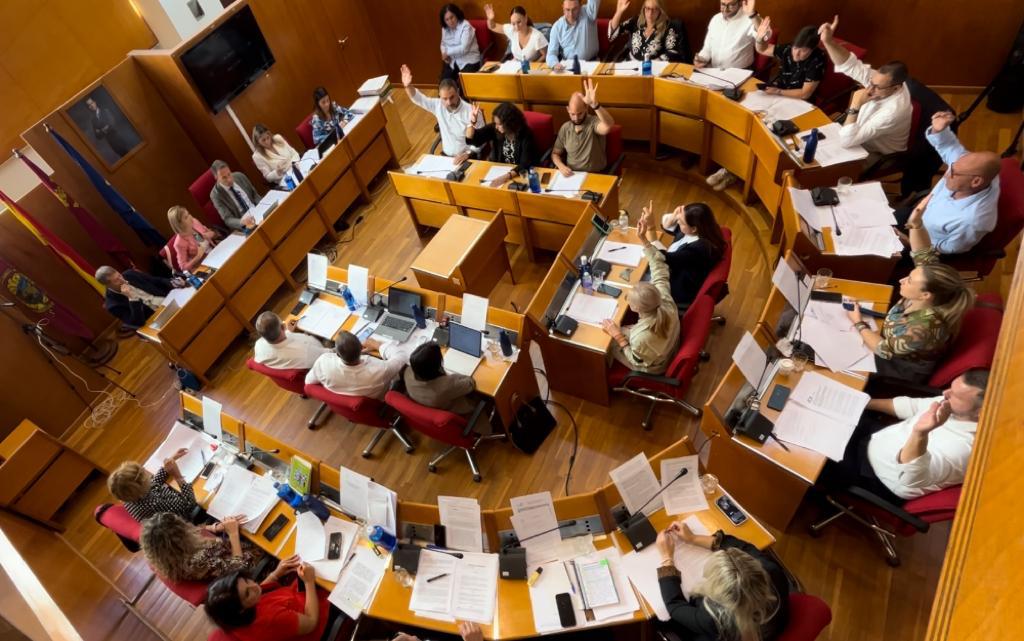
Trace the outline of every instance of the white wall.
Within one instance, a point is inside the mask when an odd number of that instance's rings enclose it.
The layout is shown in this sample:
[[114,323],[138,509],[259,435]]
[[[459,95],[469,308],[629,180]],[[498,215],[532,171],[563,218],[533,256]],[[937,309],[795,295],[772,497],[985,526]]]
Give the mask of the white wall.
[[224,10],[219,0],[196,0],[205,13],[200,19],[196,19],[189,8],[186,0],[134,0],[140,12],[158,39],[158,47],[168,49],[189,38],[213,21]]

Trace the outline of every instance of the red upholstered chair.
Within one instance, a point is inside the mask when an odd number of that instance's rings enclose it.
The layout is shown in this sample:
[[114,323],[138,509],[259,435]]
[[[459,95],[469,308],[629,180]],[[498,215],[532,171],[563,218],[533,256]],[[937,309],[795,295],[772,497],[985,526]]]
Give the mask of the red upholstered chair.
[[[247,367],[251,370],[267,377],[280,387],[305,399],[307,398],[304,380],[308,370],[302,369],[275,369],[256,362],[253,358],[249,358],[246,363]],[[327,404],[321,402],[313,416],[309,420],[307,424],[308,429],[315,429],[318,425],[322,414],[327,408]]]
[[977,245],[968,252],[962,254],[941,256],[942,261],[963,272],[974,272],[978,279],[984,278],[992,271],[998,259],[1005,257],[1005,249],[1024,228],[1024,176],[1015,157],[1003,158],[999,178],[1000,192],[996,227],[979,241]]
[[[337,611],[333,607],[327,612],[321,612],[319,616],[332,616],[330,623],[321,636],[319,641],[348,641],[354,637],[356,625],[355,620],[351,619]],[[207,641],[238,641],[238,637],[220,628],[216,628],[208,634]]]
[[[815,104],[827,114],[834,113],[845,109],[848,104],[848,96],[859,85],[850,78],[844,74],[835,71],[834,66],[826,51],[826,72],[815,93]],[[859,59],[864,60],[868,50],[837,38],[835,40]],[[824,51],[826,46],[822,43],[818,46]]]
[[481,56],[483,61],[496,60],[494,48],[494,38],[487,25],[487,21],[483,19],[469,19],[470,24],[473,26]]
[[102,526],[110,530],[118,536],[125,548],[134,553],[141,550],[139,543],[141,531],[141,524],[135,520],[122,504],[105,503],[96,507],[94,511],[94,519]]
[[606,140],[606,157],[608,161],[608,165],[603,173],[621,176],[621,167],[624,156],[624,149],[622,131],[621,125],[614,124],[607,135]]
[[599,60],[605,60],[609,51],[610,43],[608,37],[608,26],[611,19],[605,18],[598,18],[596,21],[596,25],[598,33],[599,50],[598,55]]
[[553,117],[549,114],[531,111],[523,111],[524,118],[534,138],[534,142],[537,150],[541,153],[539,164],[543,166],[549,166],[550,160],[550,155],[556,138],[556,134],[553,123]]
[[[762,55],[755,50],[755,59],[753,65],[754,76],[762,81],[767,82],[770,76],[771,71],[774,64],[774,56]],[[778,43],[778,31],[773,30],[768,42],[768,44],[775,45]]]
[[701,416],[702,410],[686,402],[684,398],[702,360],[707,360],[708,356],[703,350],[709,334],[715,302],[709,295],[698,297],[684,314],[680,326],[681,341],[677,352],[663,376],[628,370],[626,366],[616,362],[608,372],[608,384],[613,390],[648,399],[650,404],[641,425],[644,430],[651,430],[651,416],[654,408],[658,402],[673,403],[696,417]]
[[211,172],[208,170],[202,173],[189,187],[189,191],[195,201],[199,207],[198,216],[203,224],[212,228],[224,227],[223,221],[220,217],[210,198],[210,194],[216,183],[216,180]]
[[[729,293],[728,280],[731,268],[732,250],[732,237],[730,228],[722,226],[721,231],[726,244],[722,257],[719,262],[709,273],[694,300],[698,300],[702,296],[707,295],[717,304],[723,300]],[[711,319],[721,325],[725,325],[725,317],[715,314]],[[679,305],[680,313],[684,312],[689,308],[690,303]]]
[[311,149],[315,146],[313,140],[312,117],[312,113],[304,118],[295,128],[295,131],[301,141],[307,150]]
[[417,403],[402,393],[393,390],[386,393],[385,403],[399,414],[402,420],[416,431],[428,437],[448,445],[447,449],[428,463],[428,470],[436,473],[438,463],[458,448],[464,452],[475,482],[481,482],[482,476],[472,453],[483,440],[504,439],[504,434],[489,435],[485,436],[474,432],[479,423],[487,420],[485,414],[486,403],[480,401],[469,419],[449,411],[426,407]]
[[385,415],[386,406],[381,401],[371,398],[337,394],[318,384],[306,384],[304,388],[306,396],[319,400],[327,406],[332,413],[339,415],[354,423],[378,428],[373,438],[361,454],[365,458],[369,458],[378,442],[389,432],[403,444],[407,454],[414,451],[414,446],[398,428],[399,417],[389,420]]
[[829,625],[832,619],[832,614],[828,604],[818,597],[806,594],[790,592],[788,600],[789,608],[789,620],[787,626],[777,638],[776,641],[815,641],[823,629]]
[[[929,144],[919,135],[922,124],[921,120],[922,109],[921,104],[916,100],[912,98],[912,113],[910,130],[908,134],[907,147],[905,151],[885,155],[877,160],[861,174],[859,181],[878,180],[900,173],[914,158],[919,144]],[[926,126],[930,126],[929,122]]]
[[181,271],[180,265],[179,265],[174,247],[174,242],[177,237],[177,234],[171,236],[166,245],[159,250],[159,254],[166,265],[170,268],[172,272],[177,273]]

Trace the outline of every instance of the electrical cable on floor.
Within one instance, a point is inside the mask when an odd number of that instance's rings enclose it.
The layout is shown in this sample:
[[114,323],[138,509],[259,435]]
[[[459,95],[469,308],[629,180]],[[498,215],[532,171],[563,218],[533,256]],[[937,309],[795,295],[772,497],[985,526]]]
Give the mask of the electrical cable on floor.
[[546,397],[543,403],[561,408],[568,416],[571,422],[573,429],[573,449],[569,459],[568,469],[566,475],[564,487],[565,496],[569,496],[569,489],[571,477],[578,451],[578,425],[575,418],[570,410],[563,404],[557,401],[550,399],[551,390],[547,375],[544,370],[534,367],[534,371],[542,375],[545,381],[547,389]]

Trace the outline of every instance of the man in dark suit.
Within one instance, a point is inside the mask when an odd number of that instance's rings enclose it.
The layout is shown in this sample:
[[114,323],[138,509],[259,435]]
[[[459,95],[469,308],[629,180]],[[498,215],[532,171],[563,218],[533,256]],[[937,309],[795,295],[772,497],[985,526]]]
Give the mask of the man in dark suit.
[[211,171],[217,182],[211,191],[210,198],[217,211],[224,222],[230,229],[239,230],[254,226],[255,222],[252,215],[247,211],[261,200],[261,196],[256,190],[246,175],[241,172],[232,172],[228,164],[220,160],[215,160],[211,167]]
[[126,270],[123,274],[108,266],[101,266],[96,273],[94,278],[106,287],[104,307],[109,313],[123,322],[126,327],[137,328],[143,326],[158,307],[162,306],[164,297],[173,289],[185,287],[186,283],[180,278],[168,279],[154,276],[132,269]]
[[104,139],[119,159],[128,153],[135,145],[125,138],[115,119],[114,111],[108,110],[102,110],[93,98],[87,98],[86,104],[91,113],[91,123],[94,135],[99,141]]

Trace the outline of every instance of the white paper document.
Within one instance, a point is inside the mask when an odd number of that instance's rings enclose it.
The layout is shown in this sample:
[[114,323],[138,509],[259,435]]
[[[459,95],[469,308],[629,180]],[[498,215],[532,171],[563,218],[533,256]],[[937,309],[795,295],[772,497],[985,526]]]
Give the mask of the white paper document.
[[445,178],[446,174],[455,169],[454,158],[441,155],[424,154],[412,165],[405,169],[405,173],[416,175],[423,175],[428,177]]
[[527,566],[534,566],[557,558],[561,537],[550,492],[542,492],[510,499],[513,514],[510,518],[516,537],[527,550]]
[[387,74],[367,79],[358,89],[357,92],[360,96],[378,96],[387,91],[390,86],[390,77]]
[[495,166],[492,166],[481,180],[481,184],[485,185],[489,185],[490,182],[507,174],[510,168],[508,165],[499,165]]
[[602,259],[610,263],[632,267],[638,267],[643,257],[643,246],[635,243],[627,243],[605,240],[594,259]]
[[798,280],[796,273],[792,269],[784,258],[779,260],[772,277],[772,283],[778,288],[792,308],[800,312],[805,308],[809,301],[811,286],[813,281],[811,276],[805,275],[803,279]]
[[[819,138],[815,155],[815,161],[821,168],[837,164],[862,160],[868,157],[868,152],[862,147],[858,145],[850,148],[843,147],[840,142],[840,133],[841,126],[837,123],[831,123],[818,128],[820,134],[824,134],[824,138]],[[796,136],[798,141],[797,156],[802,158],[805,143],[803,138],[810,135],[810,130],[799,132]]]
[[775,423],[775,434],[780,440],[813,450],[835,461],[842,461],[845,448],[856,426],[854,422],[846,423],[835,421],[795,403],[787,403]]
[[575,573],[574,584],[578,586],[583,600],[584,609],[593,609],[598,607],[618,604],[619,598],[608,560],[594,556],[576,558],[569,563]]
[[196,479],[206,464],[214,456],[210,446],[214,441],[210,436],[189,427],[177,420],[163,442],[144,464],[144,468],[151,473],[156,473],[162,466],[165,459],[173,456],[178,450],[183,448],[188,450],[187,454],[175,462],[185,481],[192,483]]
[[824,361],[827,367],[835,372],[847,371],[872,353],[857,332],[844,331],[846,327],[826,323],[806,313],[801,321],[801,339],[814,349],[817,357]]
[[661,482],[664,487],[678,475],[682,468],[686,468],[687,473],[673,482],[663,493],[666,514],[673,515],[702,511],[708,508],[707,500],[700,483],[699,462],[697,454],[687,456],[662,460],[660,467]]
[[[558,561],[542,565],[543,571],[539,578],[529,589],[533,617],[536,630],[540,633],[548,633],[563,630],[558,612],[555,599],[556,595],[566,592],[571,593],[572,587],[563,563]],[[584,612],[579,608],[575,608],[577,623],[585,621]],[[528,571],[533,571],[534,566],[528,566]]]
[[606,296],[598,296],[586,294],[580,288],[573,295],[565,314],[579,322],[600,326],[602,321],[613,317],[618,303],[617,299]]
[[222,239],[203,259],[201,264],[211,269],[220,269],[224,264],[241,246],[245,241],[247,237],[243,234],[235,232]]
[[455,581],[457,559],[451,555],[435,552],[428,549],[423,549],[420,554],[420,558],[409,605],[409,609],[415,612],[432,612],[450,616],[453,589]]
[[197,290],[189,285],[185,287],[177,288],[172,289],[164,298],[164,306],[168,306],[173,302],[178,304],[179,308],[183,307],[195,294]]
[[305,562],[321,561],[326,556],[327,548],[327,537],[324,525],[312,511],[306,511],[296,516],[296,532],[295,553]]
[[378,557],[371,548],[361,544],[356,546],[352,561],[346,564],[338,581],[329,596],[329,601],[347,614],[350,618],[357,619],[374,594],[385,572],[389,560],[387,556]]
[[336,583],[340,576],[345,564],[349,557],[353,546],[358,539],[361,529],[356,523],[330,516],[323,526],[325,537],[329,549],[330,539],[333,533],[339,533],[343,536],[340,548],[340,553],[336,559],[329,559],[326,554],[322,560],[311,562],[316,571],[317,576]]
[[757,390],[764,380],[768,362],[767,355],[748,330],[738,342],[731,358],[749,384]]
[[467,553],[456,565],[451,608],[450,613],[455,619],[473,621],[484,624],[492,624],[495,613],[499,562],[497,554]]
[[481,332],[486,330],[486,323],[489,299],[471,294],[463,294],[462,301],[462,313],[460,319],[462,325]]
[[866,407],[870,399],[869,395],[815,372],[808,371],[803,374],[788,400],[836,420],[856,423]]
[[752,111],[764,112],[776,120],[791,120],[814,109],[814,105],[805,101],[791,97],[770,95],[762,91],[751,91],[745,93],[744,97],[740,104]]
[[596,557],[607,562],[614,584],[616,594],[618,598],[618,602],[593,608],[594,616],[596,621],[602,621],[621,616],[629,616],[641,607],[635,593],[630,586],[629,579],[622,565],[622,556],[616,548],[608,547],[596,552]]
[[208,396],[204,396],[202,401],[203,427],[204,432],[212,436],[218,440],[222,440],[222,425],[221,420],[223,408],[222,404]]
[[501,74],[515,74],[521,71],[522,65],[521,61],[513,58],[500,64],[497,70],[492,73]]
[[643,506],[643,513],[649,516],[664,506],[663,495],[655,496],[659,491],[661,487],[645,454],[641,452],[626,462],[611,471],[610,475],[624,502],[631,515],[636,514]]
[[698,71],[695,67],[689,79],[693,83],[715,89],[722,89],[735,87],[743,83],[752,76],[753,70],[734,68],[721,69],[715,68],[705,68]]
[[358,304],[362,306],[367,305],[369,292],[368,293],[369,273],[367,268],[358,265],[350,264],[347,273],[347,284],[350,291]]
[[333,338],[351,314],[348,308],[318,298],[311,303],[300,318],[297,326],[299,330],[329,340]]
[[371,480],[368,484],[366,514],[367,512],[367,522],[372,525],[379,525],[391,533],[397,533],[396,515],[397,503],[397,493]]
[[367,520],[367,507],[370,478],[340,465],[340,483],[338,504],[342,511],[352,517],[362,520]]
[[272,209],[277,207],[288,195],[288,191],[270,189],[250,211],[251,212],[257,225],[263,221]]
[[833,240],[836,254],[847,256],[874,255],[884,257],[889,257],[902,252],[903,246],[894,228],[889,226],[881,227],[841,227],[841,234],[833,234]]
[[437,496],[437,502],[440,514],[440,522],[445,527],[446,537],[446,543],[449,548],[469,552],[483,552],[481,513],[478,501],[474,498],[443,496]]
[[555,173],[553,178],[547,188],[544,189],[544,193],[569,198],[575,198],[582,189],[582,186],[588,174],[585,172],[576,172],[571,176],[567,177],[559,173]]
[[307,256],[307,274],[308,284],[310,288],[320,290],[325,290],[326,288],[328,265],[328,258],[324,255],[310,252]]
[[247,519],[242,528],[246,531],[252,533],[258,530],[263,521],[279,499],[273,486],[274,480],[270,475],[259,476],[237,465],[232,465],[227,467],[223,481],[207,510],[208,514],[219,520],[235,515],[244,515]]

